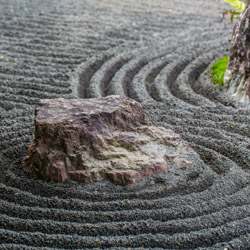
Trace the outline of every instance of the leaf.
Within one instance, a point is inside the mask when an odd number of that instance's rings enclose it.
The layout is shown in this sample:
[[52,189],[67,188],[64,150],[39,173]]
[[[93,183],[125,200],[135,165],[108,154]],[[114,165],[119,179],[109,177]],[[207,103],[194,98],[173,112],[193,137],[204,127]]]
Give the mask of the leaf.
[[240,12],[234,11],[229,11],[231,24],[233,21],[234,16],[237,20],[238,16],[239,18]]
[[231,24],[233,21],[233,19],[234,15],[230,13],[230,18]]
[[211,72],[210,76],[212,77],[214,83],[219,84],[217,85],[222,86],[223,84],[224,75],[227,67],[228,60],[228,56],[221,58],[220,60],[214,63],[211,67]]
[[224,0],[227,2],[238,11],[241,12],[243,12],[245,9],[245,3],[243,1],[237,0]]
[[240,15],[240,12],[236,11],[230,11],[230,14],[235,15]]

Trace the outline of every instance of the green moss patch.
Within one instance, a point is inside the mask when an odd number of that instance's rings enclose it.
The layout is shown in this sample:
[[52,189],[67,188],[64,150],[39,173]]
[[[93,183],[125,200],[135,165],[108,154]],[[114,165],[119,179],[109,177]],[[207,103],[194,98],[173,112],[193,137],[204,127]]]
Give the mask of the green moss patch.
[[212,65],[210,73],[213,81],[214,83],[220,85],[218,86],[222,86],[223,84],[224,75],[226,70],[229,56],[226,56],[220,59],[220,60],[216,62]]

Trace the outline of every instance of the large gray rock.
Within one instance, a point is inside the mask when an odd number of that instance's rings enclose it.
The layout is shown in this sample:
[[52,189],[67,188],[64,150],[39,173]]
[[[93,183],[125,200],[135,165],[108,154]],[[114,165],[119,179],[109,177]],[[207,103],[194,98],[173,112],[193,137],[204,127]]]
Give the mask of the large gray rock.
[[228,64],[226,72],[224,78],[224,86],[227,92],[240,98],[241,101],[245,102],[249,102],[250,98],[250,2],[247,1],[246,8],[237,21],[234,27],[232,39],[230,47],[230,52]]
[[161,127],[150,126],[148,119],[144,113],[140,104],[133,100],[125,97],[117,96],[109,96],[105,98],[87,99],[55,99],[41,100],[36,108],[35,115],[35,137],[31,142],[29,146],[27,155],[23,161],[23,166],[30,166],[42,179],[58,182],[62,182],[70,178],[86,183],[101,181],[105,178],[111,179],[114,183],[121,184],[132,184],[138,182],[141,178],[158,173],[167,174],[171,168],[180,168],[184,170],[192,164],[191,159],[200,157],[193,151],[193,149],[182,140],[179,135],[168,129]]

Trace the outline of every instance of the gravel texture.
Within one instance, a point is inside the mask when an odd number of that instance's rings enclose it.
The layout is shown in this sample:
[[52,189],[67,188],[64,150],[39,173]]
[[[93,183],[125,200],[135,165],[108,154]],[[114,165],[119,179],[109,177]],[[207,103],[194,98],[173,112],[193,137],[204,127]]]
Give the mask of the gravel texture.
[[[233,26],[228,21],[220,22],[221,12],[228,6],[221,0],[172,0],[164,1],[128,0],[124,1],[108,0],[32,0],[0,0],[0,7],[0,159],[0,249],[70,249],[97,248],[124,249],[133,248],[194,249],[248,249],[250,237],[249,180],[250,152],[250,108],[225,95],[217,86],[213,86],[204,72],[213,61],[227,54]],[[34,104],[41,98],[83,98],[107,96],[112,94],[126,95],[140,102],[153,124],[169,128],[180,134],[199,154],[203,162],[185,171],[178,171],[165,175],[157,175],[146,178],[135,185],[124,187],[114,185],[108,181],[96,184],[84,185],[69,180],[60,185],[41,181],[20,166],[21,160],[25,156],[28,144],[33,136]]]

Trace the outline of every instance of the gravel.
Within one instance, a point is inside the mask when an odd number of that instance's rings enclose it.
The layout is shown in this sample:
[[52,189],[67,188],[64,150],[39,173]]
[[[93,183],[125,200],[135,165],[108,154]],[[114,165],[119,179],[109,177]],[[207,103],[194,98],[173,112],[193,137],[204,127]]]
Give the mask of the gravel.
[[[20,1],[4,0],[0,2],[0,40],[0,56],[5,57],[0,62],[0,215],[0,249],[76,249],[93,248],[126,249],[130,248],[185,249],[249,249],[249,229],[250,211],[249,207],[250,125],[250,108],[225,94],[216,86],[212,85],[205,71],[216,60],[227,54],[233,26],[227,20],[220,22],[221,13],[228,6],[221,1],[189,0],[150,1],[80,0]],[[43,182],[19,164],[26,153],[28,144],[34,133],[34,105],[40,98],[86,98],[106,96],[112,94],[126,95],[139,101],[153,124],[169,128],[180,134],[199,154],[203,161],[193,165],[187,170],[172,171],[167,175],[157,175],[149,177],[134,185],[125,187],[115,185],[108,181],[85,185],[70,180],[60,184]]]

